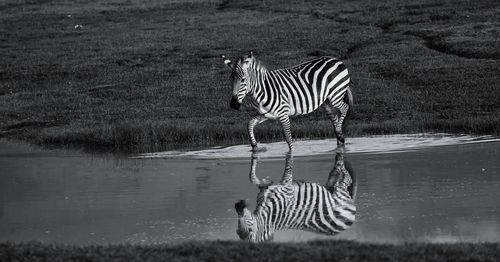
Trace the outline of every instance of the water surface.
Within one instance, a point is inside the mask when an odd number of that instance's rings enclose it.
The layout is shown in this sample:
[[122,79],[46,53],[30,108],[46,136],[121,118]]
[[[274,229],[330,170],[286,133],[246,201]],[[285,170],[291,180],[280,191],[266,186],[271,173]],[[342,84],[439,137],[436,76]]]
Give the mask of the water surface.
[[[249,182],[250,153],[237,158],[229,158],[204,152],[207,159],[159,157],[133,156],[129,157],[95,156],[73,152],[40,149],[16,143],[1,141],[0,146],[0,241],[35,241],[83,244],[94,243],[162,243],[188,240],[221,239],[239,239],[236,234],[237,218],[233,204],[242,198],[254,208],[258,189]],[[430,143],[420,146],[422,140],[406,141],[403,147],[389,154],[382,149],[373,151],[350,150],[360,146],[354,141],[346,146],[345,159],[350,162],[357,178],[356,221],[352,227],[333,237],[298,231],[283,231],[276,234],[275,241],[300,241],[320,238],[351,239],[360,241],[400,243],[407,241],[500,241],[500,142],[491,139],[480,144],[476,139],[465,140],[458,143]],[[325,183],[334,161],[333,149],[306,156],[294,156],[293,178],[317,183]],[[257,166],[257,175],[279,181],[285,165],[284,154],[272,155],[274,145],[269,145],[268,153],[262,154]]]

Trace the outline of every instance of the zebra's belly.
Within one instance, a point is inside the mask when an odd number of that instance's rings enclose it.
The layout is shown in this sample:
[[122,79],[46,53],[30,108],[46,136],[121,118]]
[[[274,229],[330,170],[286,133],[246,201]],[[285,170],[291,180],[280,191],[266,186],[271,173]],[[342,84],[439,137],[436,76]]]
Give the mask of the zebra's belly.
[[306,107],[302,107],[299,105],[296,106],[292,104],[290,104],[290,111],[289,115],[292,116],[305,115],[309,114],[318,109],[323,102],[317,104],[319,104],[319,106]]
[[270,113],[267,113],[263,114],[266,118],[273,119],[277,119],[278,117],[277,115]]
[[[305,106],[297,103],[290,103],[287,105],[281,105],[288,107],[288,115],[291,116],[305,115],[311,113],[316,110],[323,104],[326,99],[327,98],[320,100],[319,100],[314,103]],[[258,113],[270,119],[276,119],[280,116],[273,110],[272,110],[270,106],[266,107],[265,107],[261,104],[257,103],[256,101],[252,101],[252,105],[254,109],[258,111]]]
[[262,115],[267,118],[272,119],[277,119],[278,117],[279,116],[275,113],[270,111],[270,109],[263,106],[261,104],[253,103],[253,107],[257,110],[260,115]]

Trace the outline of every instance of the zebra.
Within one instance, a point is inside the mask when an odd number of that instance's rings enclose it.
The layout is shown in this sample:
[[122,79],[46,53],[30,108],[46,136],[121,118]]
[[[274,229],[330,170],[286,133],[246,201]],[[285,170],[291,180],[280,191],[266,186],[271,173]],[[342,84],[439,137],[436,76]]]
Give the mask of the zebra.
[[256,165],[256,158],[252,156],[250,176],[250,181],[259,187],[256,209],[252,212],[248,209],[244,200],[239,201],[234,205],[238,216],[238,227],[236,232],[241,240],[246,240],[250,242],[262,242],[272,240],[274,232],[278,230],[294,229],[305,230],[330,235],[334,235],[351,226],[355,220],[356,207],[354,203],[356,192],[356,179],[350,165],[344,162],[344,155],[338,152],[335,157],[335,164],[329,175],[325,187],[316,183],[300,182],[292,179],[293,159],[292,154],[287,154],[285,169],[280,183],[274,183],[267,179],[260,179],[255,175]]
[[345,141],[342,126],[345,118],[353,103],[353,97],[350,88],[350,79],[347,68],[339,59],[327,56],[319,57],[287,69],[268,70],[252,53],[239,58],[236,62],[232,62],[222,54],[223,62],[232,69],[231,77],[233,89],[230,107],[238,111],[245,96],[250,95],[252,106],[260,113],[249,121],[247,127],[253,152],[258,151],[257,142],[254,135],[254,127],[270,119],[280,120],[289,151],[293,151],[292,137],[289,116],[305,115],[314,111],[322,105],[325,109],[328,117],[333,122],[335,134],[337,138],[337,145],[343,145]]

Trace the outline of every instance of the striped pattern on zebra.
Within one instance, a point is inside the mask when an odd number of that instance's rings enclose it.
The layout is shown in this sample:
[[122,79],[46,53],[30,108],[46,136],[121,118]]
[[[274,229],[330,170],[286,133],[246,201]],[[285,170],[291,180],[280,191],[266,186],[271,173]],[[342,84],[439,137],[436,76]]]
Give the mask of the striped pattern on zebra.
[[250,176],[251,182],[259,187],[259,192],[257,196],[257,204],[255,209],[252,213],[246,206],[245,201],[241,200],[234,205],[238,216],[238,226],[237,233],[241,239],[253,242],[261,242],[273,239],[273,235],[276,230],[296,229],[305,230],[328,235],[334,235],[351,226],[355,220],[356,207],[354,203],[356,192],[356,180],[351,168],[346,168],[342,154],[338,153],[335,158],[335,165],[330,173],[325,186],[313,183],[294,181],[292,177],[293,161],[291,154],[288,154],[284,173],[280,183],[274,183],[266,179],[260,179],[255,175],[256,159],[252,157]]
[[259,115],[250,120],[248,124],[248,131],[253,151],[257,150],[257,142],[254,135],[254,127],[270,119],[277,119],[281,122],[286,141],[291,152],[293,148],[289,117],[308,114],[322,106],[324,107],[328,116],[333,123],[338,145],[344,144],[345,140],[342,129],[343,122],[353,102],[352,95],[349,85],[350,79],[346,66],[338,59],[331,57],[319,57],[293,67],[285,69],[267,70],[256,57],[252,54],[240,58],[234,63],[223,55],[224,63],[232,69],[231,77],[233,89],[230,105],[232,109],[239,109],[243,100],[247,95],[251,97],[252,106],[258,111]]

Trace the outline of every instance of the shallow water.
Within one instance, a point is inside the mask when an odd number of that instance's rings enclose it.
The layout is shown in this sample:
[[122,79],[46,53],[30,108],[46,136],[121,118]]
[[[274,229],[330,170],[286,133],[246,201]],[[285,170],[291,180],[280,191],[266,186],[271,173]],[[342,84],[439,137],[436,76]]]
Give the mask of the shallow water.
[[[93,243],[161,243],[197,239],[239,239],[236,234],[237,218],[233,203],[244,198],[253,210],[258,189],[249,182],[250,153],[239,149],[228,155],[239,157],[233,158],[204,151],[205,159],[195,159],[184,152],[169,152],[149,158],[145,155],[129,157],[93,156],[72,152],[40,149],[16,143],[1,141],[0,146],[0,241],[35,241],[84,244]],[[353,226],[333,237],[301,231],[283,231],[276,234],[275,241],[300,241],[320,238],[351,239],[361,241],[398,243],[408,241],[500,241],[500,142],[489,137],[487,142],[477,143],[485,139],[450,139],[456,142],[436,143],[423,143],[417,138],[408,138],[403,147],[398,147],[389,154],[379,147],[393,148],[393,142],[383,142],[384,137],[375,137],[380,140],[376,151],[359,150],[360,145],[354,140],[346,146],[345,158],[352,166],[357,178],[356,221]],[[334,152],[326,148],[319,153],[300,156],[305,147],[298,145],[294,160],[293,179],[324,184],[333,166]],[[267,152],[261,153],[256,170],[258,177],[269,177],[278,182],[285,166],[284,155],[271,144]]]

